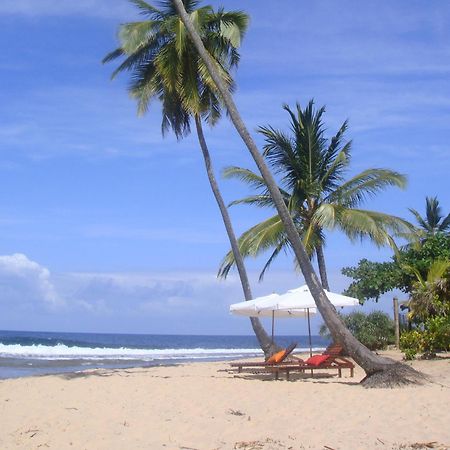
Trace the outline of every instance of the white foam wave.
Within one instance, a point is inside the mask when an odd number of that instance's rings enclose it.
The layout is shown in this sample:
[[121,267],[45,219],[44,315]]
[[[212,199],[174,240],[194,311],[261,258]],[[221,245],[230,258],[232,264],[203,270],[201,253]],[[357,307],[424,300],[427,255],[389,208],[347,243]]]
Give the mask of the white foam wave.
[[262,353],[260,349],[227,349],[223,348],[209,349],[202,348],[184,349],[135,349],[123,347],[119,348],[102,348],[80,347],[74,346],[70,347],[63,344],[58,344],[54,346],[38,345],[0,344],[0,357],[19,358],[52,359],[120,359],[126,360],[135,359],[144,360],[167,359],[199,359],[219,357],[229,357],[248,356]]

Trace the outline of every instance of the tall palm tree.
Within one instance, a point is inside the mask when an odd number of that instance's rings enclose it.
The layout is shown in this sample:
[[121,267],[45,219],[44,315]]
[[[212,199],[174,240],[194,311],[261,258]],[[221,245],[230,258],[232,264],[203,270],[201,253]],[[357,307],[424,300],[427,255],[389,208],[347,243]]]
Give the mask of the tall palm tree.
[[408,366],[399,363],[387,358],[382,358],[374,354],[357,340],[345,326],[327,297],[321,285],[299,236],[291,216],[275,181],[238,111],[231,94],[222,79],[196,28],[184,7],[182,0],[172,0],[189,35],[221,94],[232,122],[252,156],[267,186],[287,234],[300,267],[317,306],[334,340],[342,344],[347,351],[364,370],[366,374],[362,384],[367,387],[394,386],[411,383],[423,383],[424,376]]
[[419,226],[416,233],[419,237],[423,238],[430,235],[434,235],[440,232],[445,233],[450,232],[450,212],[445,218],[442,212],[442,209],[437,198],[438,197],[426,197],[426,213],[423,218],[418,211],[409,207],[409,211],[413,214],[417,221]]
[[[212,166],[208,147],[204,136],[202,122],[206,121],[213,126],[221,116],[222,100],[214,82],[187,33],[184,25],[170,0],[159,1],[160,8],[156,8],[142,0],[131,0],[145,18],[143,21],[128,23],[121,26],[119,32],[120,47],[107,55],[102,62],[107,62],[122,58],[122,62],[113,73],[112,78],[122,72],[131,71],[129,90],[132,97],[138,101],[138,114],[143,114],[147,111],[149,103],[156,98],[162,102],[162,131],[173,130],[178,139],[190,132],[191,118],[194,121],[210,184],[219,207],[237,264],[245,299],[250,301],[252,294],[248,278],[228,212],[219,190]],[[184,0],[184,5],[196,27],[213,61],[214,66],[227,91],[233,91],[234,84],[230,71],[239,61],[238,47],[247,27],[249,17],[241,11],[225,12],[222,8],[216,12],[209,6],[197,8],[199,2],[195,0]],[[251,318],[253,329],[265,354],[269,354],[276,347],[257,318]]]
[[[309,256],[316,254],[322,286],[329,290],[324,254],[325,230],[341,229],[351,240],[367,237],[379,246],[386,245],[395,245],[390,235],[410,231],[413,227],[403,219],[390,215],[358,208],[361,203],[368,197],[390,186],[404,187],[407,181],[403,175],[387,169],[368,169],[345,181],[345,173],[351,161],[351,141],[344,141],[347,125],[345,121],[336,134],[328,141],[324,135],[325,128],[322,117],[325,111],[325,107],[315,110],[312,99],[304,110],[297,103],[295,112],[284,106],[290,117],[290,135],[270,126],[260,127],[259,131],[265,138],[266,143],[263,148],[263,154],[268,164],[281,178],[279,189]],[[270,248],[274,249],[261,274],[260,279],[277,255],[291,246],[280,218],[277,214],[245,231],[238,241],[242,256],[256,256]],[[244,204],[274,208],[274,204],[262,177],[248,169],[230,166],[224,173],[227,178],[238,178],[257,190],[258,194],[234,201],[231,205]],[[228,252],[222,264],[218,275],[226,277],[235,262],[232,252]]]

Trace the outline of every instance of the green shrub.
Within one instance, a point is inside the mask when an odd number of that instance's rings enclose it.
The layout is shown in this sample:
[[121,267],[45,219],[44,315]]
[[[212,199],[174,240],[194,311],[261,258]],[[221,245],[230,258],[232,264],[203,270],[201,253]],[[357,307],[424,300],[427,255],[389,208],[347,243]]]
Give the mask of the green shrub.
[[409,360],[414,359],[417,354],[424,351],[424,334],[423,330],[411,330],[403,333],[400,337],[400,349],[405,353],[405,359]]
[[427,319],[424,325],[424,335],[425,339],[424,346],[426,352],[434,353],[434,352],[442,350],[450,350],[450,317],[442,316],[437,316]]
[[[341,315],[341,317],[347,327],[350,331],[357,339],[371,350],[384,349],[390,344],[394,343],[394,324],[392,319],[386,313],[379,311],[375,311],[369,314],[366,314],[362,312],[356,312],[345,315]],[[320,330],[320,333],[323,337],[329,335],[328,329],[323,325]]]
[[419,353],[429,354],[433,354],[437,351],[444,350],[448,351],[450,348],[450,317],[446,316],[438,316],[434,317],[431,317],[424,322],[423,329],[417,329],[402,333],[400,340],[400,348],[405,354],[405,359],[411,359]]

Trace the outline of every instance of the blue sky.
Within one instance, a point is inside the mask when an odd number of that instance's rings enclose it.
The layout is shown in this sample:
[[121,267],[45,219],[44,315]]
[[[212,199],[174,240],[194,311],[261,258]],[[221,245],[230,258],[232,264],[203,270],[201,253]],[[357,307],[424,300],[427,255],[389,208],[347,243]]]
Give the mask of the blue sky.
[[[248,320],[228,316],[228,305],[243,298],[235,275],[225,282],[214,279],[219,263],[229,246],[205,174],[200,153],[194,135],[178,143],[171,135],[161,138],[159,105],[155,104],[144,118],[136,118],[136,106],[128,97],[126,76],[110,82],[113,65],[101,66],[101,58],[116,46],[116,34],[119,23],[139,19],[132,7],[123,0],[3,0],[0,5],[1,73],[0,142],[0,329],[161,333],[250,333]],[[426,195],[438,195],[446,212],[450,206],[448,187],[450,127],[450,7],[446,1],[435,1],[424,7],[421,1],[373,2],[287,1],[251,2],[212,2],[228,9],[245,8],[252,20],[241,50],[242,61],[238,71],[236,101],[250,129],[267,124],[287,129],[287,117],[280,105],[314,98],[318,106],[327,105],[325,120],[331,134],[347,117],[350,122],[348,137],[354,140],[352,172],[371,167],[387,167],[408,175],[408,190],[389,190],[365,206],[409,218],[408,206],[423,211]],[[365,257],[380,260],[390,257],[389,250],[378,250],[368,243],[353,245],[337,233],[329,234],[326,254],[333,290],[340,292],[349,282],[339,271]],[[207,134],[217,173],[230,164],[254,167],[230,123],[225,119]],[[291,255],[278,260],[261,285],[255,279],[263,260],[248,261],[255,295],[284,291],[303,283],[301,276],[293,271]],[[237,206],[230,211],[237,231],[241,232],[269,214]],[[219,180],[225,197],[228,202],[248,192],[237,182]],[[279,326],[284,333],[305,332],[303,321],[283,321]],[[365,307],[390,309],[390,296],[378,304]]]

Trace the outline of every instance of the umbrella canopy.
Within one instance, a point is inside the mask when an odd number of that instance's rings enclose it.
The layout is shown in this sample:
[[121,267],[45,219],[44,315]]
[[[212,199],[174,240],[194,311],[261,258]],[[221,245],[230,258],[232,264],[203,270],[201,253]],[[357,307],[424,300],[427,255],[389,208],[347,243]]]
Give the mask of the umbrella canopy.
[[276,307],[281,297],[277,294],[269,294],[269,295],[246,301],[230,305],[230,312],[234,314],[252,317],[272,317],[272,343],[274,340],[274,321],[275,317],[279,318],[308,317],[308,323],[310,315],[317,313],[316,312],[316,308],[305,309],[291,308],[279,309]]
[[[307,314],[306,308],[285,308],[281,309],[277,306],[279,305],[281,296],[277,294],[268,294],[270,295],[259,297],[250,301],[246,301],[230,305],[230,312],[234,314],[253,317],[275,317],[279,318],[286,317],[305,317]],[[313,306],[310,310],[310,314],[316,314],[316,310]]]
[[[317,312],[315,302],[307,285],[304,285],[298,288],[289,290],[284,294],[273,300],[270,306],[262,305],[260,306],[262,315],[266,311],[272,314],[282,315],[286,311],[305,311],[308,319],[308,327],[310,354],[312,356],[312,342],[310,318],[311,312],[315,313]],[[343,295],[330,292],[325,290],[326,295],[332,304],[337,307],[352,306],[359,305],[359,299],[348,297]]]
[[[303,310],[316,307],[314,300],[307,285],[304,285],[298,288],[289,290],[284,294],[279,296],[274,305],[272,304],[269,309],[273,308],[278,312],[293,310],[294,309],[299,310]],[[326,295],[332,304],[337,307],[352,306],[360,305],[358,299],[330,292],[325,290]],[[264,310],[266,307],[264,304],[261,308]]]

